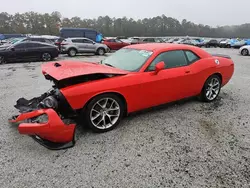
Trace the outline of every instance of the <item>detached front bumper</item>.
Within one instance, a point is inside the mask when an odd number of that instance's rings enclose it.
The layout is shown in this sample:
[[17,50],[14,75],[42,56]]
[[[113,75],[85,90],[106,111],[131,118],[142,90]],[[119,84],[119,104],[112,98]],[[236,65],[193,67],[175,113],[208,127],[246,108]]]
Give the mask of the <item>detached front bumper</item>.
[[[39,143],[49,149],[55,150],[64,149],[71,147],[73,147],[75,143],[74,134],[75,136],[75,129],[76,125],[72,123],[68,124],[64,123],[63,121],[53,109],[41,109],[21,114],[17,116],[13,116],[9,121],[12,123],[22,122],[21,121],[27,120],[30,122],[21,123],[18,128],[19,133],[21,134],[25,134],[30,136]],[[32,121],[32,119],[43,115],[47,115],[47,122],[40,122]]]

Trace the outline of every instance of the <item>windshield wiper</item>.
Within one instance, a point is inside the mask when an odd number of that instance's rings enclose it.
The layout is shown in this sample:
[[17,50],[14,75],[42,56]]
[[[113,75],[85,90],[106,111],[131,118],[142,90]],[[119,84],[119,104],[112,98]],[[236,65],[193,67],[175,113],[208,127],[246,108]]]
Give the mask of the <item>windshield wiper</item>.
[[103,64],[109,66],[111,67],[115,67],[113,65],[106,63]]

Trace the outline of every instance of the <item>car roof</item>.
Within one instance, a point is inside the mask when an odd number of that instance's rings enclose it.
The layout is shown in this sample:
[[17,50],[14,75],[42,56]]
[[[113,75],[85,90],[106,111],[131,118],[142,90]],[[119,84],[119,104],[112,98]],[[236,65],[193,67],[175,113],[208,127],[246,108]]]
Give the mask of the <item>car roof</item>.
[[32,41],[24,41],[22,42],[16,43],[19,44],[23,43],[21,44],[26,43],[31,43],[38,44],[42,44],[50,46],[55,46],[53,44],[45,43],[46,42]]
[[159,51],[159,52],[163,51],[178,50],[190,50],[196,53],[201,57],[210,57],[211,55],[205,51],[198,47],[193,46],[189,45],[181,44],[177,44],[159,43],[147,43],[143,44],[138,44],[130,45],[123,48],[127,48],[140,50],[144,50],[156,52]]
[[72,40],[77,39],[85,39],[90,40],[92,39],[81,37],[76,37],[72,38],[65,38],[68,39],[72,39],[70,40],[74,39]]

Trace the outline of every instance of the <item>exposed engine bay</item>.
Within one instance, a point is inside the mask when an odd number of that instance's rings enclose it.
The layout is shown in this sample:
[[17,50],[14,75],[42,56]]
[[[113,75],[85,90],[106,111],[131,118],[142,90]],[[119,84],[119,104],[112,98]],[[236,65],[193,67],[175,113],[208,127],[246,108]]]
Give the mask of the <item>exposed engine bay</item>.
[[51,108],[58,112],[62,117],[67,118],[75,117],[77,115],[76,113],[71,107],[63,95],[60,91],[60,89],[70,86],[78,84],[97,80],[102,79],[109,78],[118,75],[97,74],[93,74],[91,75],[87,75],[70,78],[58,81],[54,79],[50,76],[45,74],[45,78],[53,82],[54,84],[50,90],[41,95],[41,96],[30,99],[30,100],[23,98],[18,99],[16,104],[14,107],[19,110],[20,113],[24,113],[29,112],[40,109],[47,109]]

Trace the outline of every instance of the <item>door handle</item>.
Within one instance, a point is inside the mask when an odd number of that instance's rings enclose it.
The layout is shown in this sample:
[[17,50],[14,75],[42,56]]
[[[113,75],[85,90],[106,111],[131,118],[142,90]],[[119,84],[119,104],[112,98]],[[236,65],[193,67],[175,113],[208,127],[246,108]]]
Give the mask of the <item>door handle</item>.
[[188,73],[186,74],[190,73],[190,70],[186,70],[185,73]]

